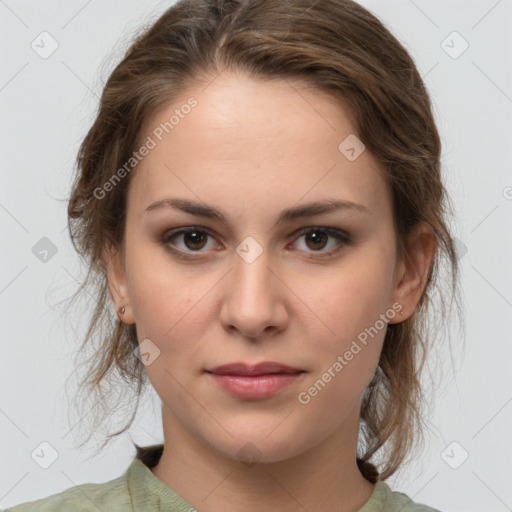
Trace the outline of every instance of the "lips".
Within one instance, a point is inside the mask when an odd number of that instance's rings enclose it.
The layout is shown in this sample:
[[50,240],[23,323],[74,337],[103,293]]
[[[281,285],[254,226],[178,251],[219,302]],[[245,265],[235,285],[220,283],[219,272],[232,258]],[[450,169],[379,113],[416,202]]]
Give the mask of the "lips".
[[301,378],[306,371],[280,363],[274,362],[264,362],[254,365],[249,365],[237,362],[218,366],[206,372],[220,388],[231,395],[241,399],[259,400],[271,397],[283,391]]
[[285,373],[288,374],[296,374],[301,373],[304,371],[281,363],[275,362],[262,362],[255,365],[249,365],[244,363],[236,362],[215,367],[211,370],[206,370],[210,373],[221,375],[231,375],[254,376]]

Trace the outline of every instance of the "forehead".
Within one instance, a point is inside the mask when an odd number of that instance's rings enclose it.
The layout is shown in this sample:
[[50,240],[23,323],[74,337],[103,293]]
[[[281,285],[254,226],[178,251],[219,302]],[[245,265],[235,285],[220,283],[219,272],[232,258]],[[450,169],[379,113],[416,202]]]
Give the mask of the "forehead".
[[129,193],[129,203],[140,211],[150,203],[169,196],[184,196],[234,208],[253,203],[280,201],[295,205],[303,196],[309,201],[337,191],[342,199],[379,206],[379,201],[386,201],[385,184],[379,172],[377,163],[367,151],[351,162],[340,149],[340,144],[349,137],[354,137],[356,130],[349,112],[337,98],[313,88],[303,81],[289,80],[256,80],[240,74],[224,72],[205,87],[192,88],[156,113],[146,124],[141,140],[151,139],[154,146],[136,167]]

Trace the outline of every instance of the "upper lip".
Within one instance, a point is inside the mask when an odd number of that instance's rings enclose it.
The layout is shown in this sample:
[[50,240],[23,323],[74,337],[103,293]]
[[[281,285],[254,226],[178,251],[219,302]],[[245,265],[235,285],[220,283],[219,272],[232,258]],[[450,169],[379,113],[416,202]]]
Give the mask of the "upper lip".
[[255,365],[251,365],[241,362],[230,363],[218,366],[210,370],[206,370],[210,373],[237,375],[261,375],[279,373],[288,373],[290,374],[303,372],[301,370],[281,363],[266,361],[267,362],[262,362]]

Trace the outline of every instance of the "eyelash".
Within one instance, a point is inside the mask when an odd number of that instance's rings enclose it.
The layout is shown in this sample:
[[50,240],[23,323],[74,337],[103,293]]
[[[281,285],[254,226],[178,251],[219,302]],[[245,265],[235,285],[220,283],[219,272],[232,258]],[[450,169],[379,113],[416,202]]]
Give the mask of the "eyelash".
[[[340,251],[343,245],[349,245],[352,241],[350,235],[343,231],[326,227],[314,226],[301,229],[295,236],[294,242],[299,238],[305,235],[318,232],[324,233],[333,238],[337,239],[340,243],[333,249],[327,251],[321,250],[311,252],[316,253],[320,253],[320,258],[329,257]],[[206,229],[194,226],[178,229],[165,234],[161,241],[165,248],[180,259],[191,260],[197,259],[195,256],[189,256],[191,254],[204,252],[200,250],[189,252],[174,248],[170,241],[174,238],[180,235],[197,232],[208,235],[209,237],[214,238]]]

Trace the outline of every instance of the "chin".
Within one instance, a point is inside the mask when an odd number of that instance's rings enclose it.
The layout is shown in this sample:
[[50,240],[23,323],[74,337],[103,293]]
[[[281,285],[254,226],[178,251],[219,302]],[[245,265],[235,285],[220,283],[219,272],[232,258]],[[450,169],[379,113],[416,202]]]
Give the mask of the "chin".
[[267,428],[264,433],[259,434],[255,432],[233,437],[224,438],[222,442],[210,439],[208,443],[223,455],[230,458],[238,461],[250,467],[256,464],[273,463],[281,462],[292,458],[299,455],[315,444],[314,442],[309,443],[302,443],[300,439],[295,435],[283,430],[279,436],[275,431],[270,436]]

